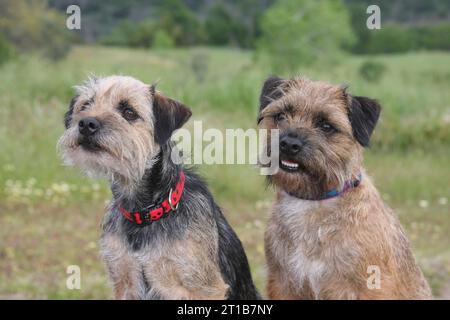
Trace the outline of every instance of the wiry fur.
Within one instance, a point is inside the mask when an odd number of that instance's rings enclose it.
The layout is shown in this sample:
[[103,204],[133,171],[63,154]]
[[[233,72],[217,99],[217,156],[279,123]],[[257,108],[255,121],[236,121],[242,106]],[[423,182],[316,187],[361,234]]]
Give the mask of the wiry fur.
[[[105,177],[112,183],[116,182],[122,187],[124,192],[131,193],[147,169],[151,167],[153,158],[159,151],[159,146],[154,143],[153,116],[152,109],[148,106],[152,103],[149,87],[143,83],[130,77],[114,76],[100,79],[90,77],[84,85],[76,87],[77,93],[65,117],[66,131],[60,139],[58,145],[66,164],[79,166],[88,175],[94,177]],[[102,152],[80,152],[78,126],[76,125],[83,117],[101,117],[102,129],[98,134],[96,141]],[[133,106],[143,119],[132,126],[115,110],[121,100],[127,100]],[[82,112],[83,104],[85,108]]]
[[[89,79],[86,84],[77,88],[77,96],[73,99],[65,118],[66,131],[59,141],[59,147],[67,164],[80,166],[87,174],[104,176],[110,181],[113,197],[103,223],[103,234],[100,241],[101,251],[114,287],[115,298],[120,299],[255,299],[259,297],[252,280],[246,256],[241,243],[225,219],[220,209],[214,201],[205,184],[194,172],[172,162],[171,157],[172,146],[169,140],[171,133],[185,123],[190,115],[190,111],[180,103],[164,96],[152,87],[132,78],[114,76],[101,79]],[[166,198],[179,179],[179,172],[183,169],[186,175],[185,188],[177,211],[170,212],[163,218],[142,227],[125,219],[118,210],[120,206],[131,212],[159,203]],[[80,143],[78,123],[83,117],[95,117],[101,124],[100,130],[95,133],[95,150],[86,150]],[[139,119],[127,121],[121,114],[120,102],[125,100],[139,115]]]
[[[259,115],[260,127],[268,129],[280,129],[280,135],[291,130],[303,138],[307,142],[299,160],[306,169],[294,175],[279,170],[278,174],[269,177],[270,181],[276,184],[282,183],[285,190],[295,194],[300,194],[304,197],[311,198],[316,197],[324,191],[334,187],[342,188],[347,178],[358,176],[358,164],[362,159],[361,153],[357,152],[361,147],[353,137],[351,125],[348,118],[347,99],[340,87],[334,86],[321,82],[311,85],[307,79],[297,78],[290,81],[278,81],[280,88],[271,88],[269,95],[261,94],[269,99],[273,96],[278,97],[261,110]],[[325,116],[337,126],[342,132],[337,135],[330,137],[321,134],[319,129],[315,127],[314,122],[319,114]],[[281,126],[275,123],[273,117],[281,112],[285,113],[288,117],[287,121]],[[304,183],[306,179],[312,179],[315,183]]]
[[[394,212],[385,205],[363,167],[363,146],[367,146],[381,108],[376,101],[363,97],[352,97],[343,88],[322,82],[314,82],[304,78],[296,78],[288,80],[270,78],[261,95],[261,106],[258,120],[262,128],[271,129],[280,128],[280,136],[291,131],[303,143],[299,155],[288,159],[299,163],[299,171],[289,172],[281,169],[269,180],[277,188],[277,197],[265,235],[265,246],[268,270],[268,297],[274,299],[431,299],[431,291],[411,251],[409,242]],[[361,185],[338,197],[325,200],[315,200],[332,188],[342,189],[345,181],[354,180],[360,173],[362,177]],[[381,273],[381,289],[369,289],[367,282],[369,277],[368,266],[379,266]],[[328,134],[317,125],[317,117],[324,118],[337,129]],[[286,118],[278,122],[276,115],[281,112],[286,113]]]

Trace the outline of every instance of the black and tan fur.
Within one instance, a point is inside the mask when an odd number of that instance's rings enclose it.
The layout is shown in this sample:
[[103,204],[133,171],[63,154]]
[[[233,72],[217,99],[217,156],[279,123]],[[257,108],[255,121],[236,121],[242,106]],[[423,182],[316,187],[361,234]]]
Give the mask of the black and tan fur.
[[[252,280],[247,259],[240,241],[225,219],[203,181],[191,170],[183,168],[186,176],[185,188],[177,211],[169,213],[161,219],[144,226],[137,225],[125,219],[118,210],[119,205],[130,211],[143,209],[168,197],[170,188],[176,186],[182,166],[174,163],[171,157],[172,145],[169,139],[173,131],[181,127],[191,115],[191,111],[182,104],[164,96],[154,88],[130,77],[113,76],[99,79],[92,78],[77,89],[77,95],[72,101],[65,118],[66,131],[59,141],[59,146],[66,164],[79,166],[87,175],[105,177],[110,182],[113,197],[103,222],[103,234],[100,242],[102,255],[113,284],[116,299],[255,299],[259,297]],[[99,125],[94,134],[85,137],[79,123],[84,119],[95,119],[95,126]]]
[[[364,97],[352,96],[342,87],[304,78],[284,79],[272,76],[264,84],[260,99],[259,128],[280,129],[280,170],[268,179],[277,189],[277,195],[265,236],[265,247],[268,271],[268,297],[274,299],[431,299],[431,291],[411,251],[409,242],[395,214],[383,201],[363,167],[363,147],[368,146],[370,137],[379,117],[380,107],[377,101]],[[323,200],[315,200],[332,188],[343,189],[345,181],[356,180],[361,173],[362,177],[360,185],[339,197]],[[370,266],[378,266],[380,271],[380,289],[368,285]],[[286,161],[296,169],[284,166],[282,161]]]

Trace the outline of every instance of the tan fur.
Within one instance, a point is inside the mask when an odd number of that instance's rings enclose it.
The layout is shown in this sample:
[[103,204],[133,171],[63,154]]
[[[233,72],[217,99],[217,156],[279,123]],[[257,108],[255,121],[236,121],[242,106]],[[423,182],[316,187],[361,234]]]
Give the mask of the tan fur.
[[139,265],[130,253],[122,239],[120,237],[109,234],[105,234],[102,238],[100,242],[102,254],[106,263],[107,269],[113,286],[115,299],[137,299],[139,295],[139,283],[137,280],[140,273]]
[[[362,148],[353,137],[348,115],[348,97],[342,88],[321,82],[315,82],[302,78],[286,81],[279,90],[283,90],[284,96],[272,102],[261,112],[262,119],[260,127],[271,129],[302,129],[315,147],[312,157],[304,163],[306,171],[292,173],[281,170],[271,178],[277,189],[277,197],[265,235],[265,247],[268,270],[267,296],[272,299],[428,299],[432,297],[430,289],[412,254],[409,242],[394,212],[384,204],[372,182],[362,167]],[[342,188],[346,180],[354,178],[362,172],[362,183],[356,188],[339,197],[317,201],[300,199],[302,195],[315,196],[333,187]],[[341,132],[325,140],[313,125],[312,119],[318,114],[326,114],[328,118]],[[367,282],[369,277],[368,266],[379,266],[381,273],[381,289],[369,289]],[[280,124],[274,123],[273,116],[281,110],[289,110],[287,120]]]
[[158,247],[139,251],[132,254],[126,245],[125,240],[119,237],[107,234],[101,238],[101,250],[113,283],[115,299],[136,299],[143,288],[139,287],[140,283],[137,279],[141,276],[141,272],[145,273],[146,280],[152,284],[152,291],[166,299],[187,299],[202,300],[206,299],[219,300],[226,299],[228,287],[223,280],[218,264],[213,257],[217,243],[213,240],[209,245],[215,248],[205,248],[205,244],[200,242],[195,236],[188,239],[179,240],[175,243],[160,243]]
[[170,255],[165,254],[157,259],[151,259],[155,262],[146,267],[146,274],[153,279],[155,288],[160,291],[163,295],[175,297],[175,299],[206,299],[221,300],[226,298],[228,287],[223,280],[219,270],[218,265],[211,256],[207,256],[211,253],[203,249],[202,244],[192,239],[178,243],[170,249]]
[[[155,140],[155,121],[153,111],[156,104],[165,108],[170,117],[179,106],[177,102],[155,91],[154,86],[147,85],[131,77],[119,76],[112,76],[104,78],[89,78],[84,85],[77,87],[77,95],[73,101],[73,110],[65,132],[59,141],[58,146],[66,164],[79,166],[89,175],[104,177],[108,179],[118,196],[110,205],[104,223],[104,232],[100,242],[101,252],[111,279],[116,299],[152,299],[156,298],[169,299],[226,299],[229,286],[223,280],[218,261],[218,235],[216,223],[206,215],[198,215],[180,240],[177,235],[152,241],[152,245],[144,245],[138,249],[131,248],[118,221],[120,214],[114,202],[120,203],[121,199],[132,197],[139,188],[145,171],[151,168],[161,147]],[[84,149],[80,142],[79,125],[80,120],[87,117],[93,117],[101,123],[101,129],[96,134],[96,142],[99,147],[95,152]],[[139,118],[129,122],[121,114],[120,103],[127,100],[127,105],[135,110]],[[209,199],[196,196],[196,202],[191,205],[190,209],[200,211],[209,206]],[[183,106],[184,113],[191,112]],[[186,189],[183,196],[190,196]]]
[[[84,117],[96,117],[100,119],[105,127],[112,127],[107,136],[101,141],[102,153],[81,152],[77,142],[78,134],[78,126],[69,127],[60,139],[58,145],[63,154],[63,158],[66,164],[70,165],[77,164],[83,166],[83,170],[89,175],[105,177],[111,181],[118,181],[127,192],[133,192],[132,187],[137,185],[136,181],[140,180],[146,168],[152,163],[147,162],[159,151],[159,147],[153,143],[153,116],[150,107],[153,99],[149,86],[131,77],[117,76],[112,76],[100,79],[91,78],[82,86],[77,87],[77,98],[73,109],[72,123],[76,123]],[[123,100],[128,100],[144,120],[131,126],[127,122],[117,111],[117,105]],[[131,190],[126,190],[126,185]]]
[[[361,147],[352,137],[351,126],[348,120],[346,105],[347,99],[341,87],[332,86],[323,82],[317,82],[312,85],[307,79],[299,78],[287,82],[283,91],[288,92],[283,97],[267,106],[261,113],[262,120],[260,124],[261,128],[272,129],[277,128],[281,131],[290,128],[301,128],[308,131],[310,139],[314,140],[319,147],[316,151],[315,156],[304,163],[309,171],[314,173],[316,180],[321,183],[305,184],[304,180],[309,179],[309,175],[300,174],[294,175],[286,174],[282,171],[272,177],[276,185],[282,183],[285,190],[291,192],[316,193],[315,187],[322,189],[344,185],[346,176],[357,175],[358,165],[362,160]],[[317,114],[325,114],[337,126],[342,130],[342,134],[332,138],[329,144],[312,125]],[[272,116],[285,110],[288,116],[285,123],[280,126],[275,125]]]

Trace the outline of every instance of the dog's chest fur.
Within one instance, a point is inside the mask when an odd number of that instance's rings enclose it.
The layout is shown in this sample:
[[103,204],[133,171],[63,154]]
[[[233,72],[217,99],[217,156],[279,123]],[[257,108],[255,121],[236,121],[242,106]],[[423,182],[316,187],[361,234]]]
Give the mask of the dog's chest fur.
[[[116,290],[116,299],[134,299],[143,298],[149,295],[149,291],[154,294],[154,298],[159,298],[158,292],[152,292],[153,283],[153,279],[145,276],[144,266],[154,266],[151,262],[161,260],[164,252],[168,252],[161,241],[152,241],[151,251],[146,245],[138,250],[132,250],[130,245],[124,236],[119,223],[114,220],[114,225],[106,232],[103,235],[100,241],[101,253],[106,263],[111,279]],[[116,216],[120,213],[115,212]]]
[[320,293],[329,276],[336,272],[340,272],[341,268],[351,265],[358,253],[349,243],[343,240],[343,232],[345,232],[345,224],[339,218],[339,208],[336,204],[337,199],[331,199],[323,201],[317,201],[303,200],[289,195],[283,192],[274,207],[274,214],[271,219],[266,235],[267,252],[275,258],[274,260],[279,262],[278,267],[287,285],[295,292],[315,298],[320,298]]

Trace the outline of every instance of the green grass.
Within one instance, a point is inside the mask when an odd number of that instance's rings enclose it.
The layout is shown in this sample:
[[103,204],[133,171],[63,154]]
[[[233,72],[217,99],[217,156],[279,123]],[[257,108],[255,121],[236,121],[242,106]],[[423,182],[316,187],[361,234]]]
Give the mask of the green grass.
[[[101,219],[109,192],[105,183],[82,177],[77,170],[62,166],[56,151],[56,141],[63,131],[62,118],[73,92],[72,86],[81,83],[91,71],[101,76],[116,73],[131,75],[149,83],[158,81],[160,90],[184,102],[193,109],[194,115],[187,127],[192,128],[193,120],[205,120],[204,126],[220,128],[255,127],[259,91],[264,79],[269,73],[266,67],[254,63],[252,53],[238,50],[202,48],[153,51],[94,47],[76,47],[66,59],[57,63],[46,62],[34,56],[23,56],[2,66],[0,82],[0,234],[0,297],[37,298],[112,298],[97,247]],[[381,120],[373,138],[373,147],[366,151],[366,166],[385,199],[398,213],[413,244],[416,255],[437,296],[450,297],[450,184],[450,90],[450,53],[416,53],[411,54],[369,57],[347,57],[334,66],[304,68],[295,72],[312,78],[350,85],[350,92],[378,98],[384,107]],[[202,165],[200,170],[245,246],[258,287],[264,289],[264,267],[263,234],[274,192],[265,189],[264,179],[254,167],[246,165]],[[367,83],[358,74],[358,67],[369,59],[385,64],[387,70],[379,83]],[[82,290],[66,290],[66,267],[72,264],[80,265],[82,274]],[[192,60],[200,56],[208,65],[204,81],[198,80],[192,67]]]

